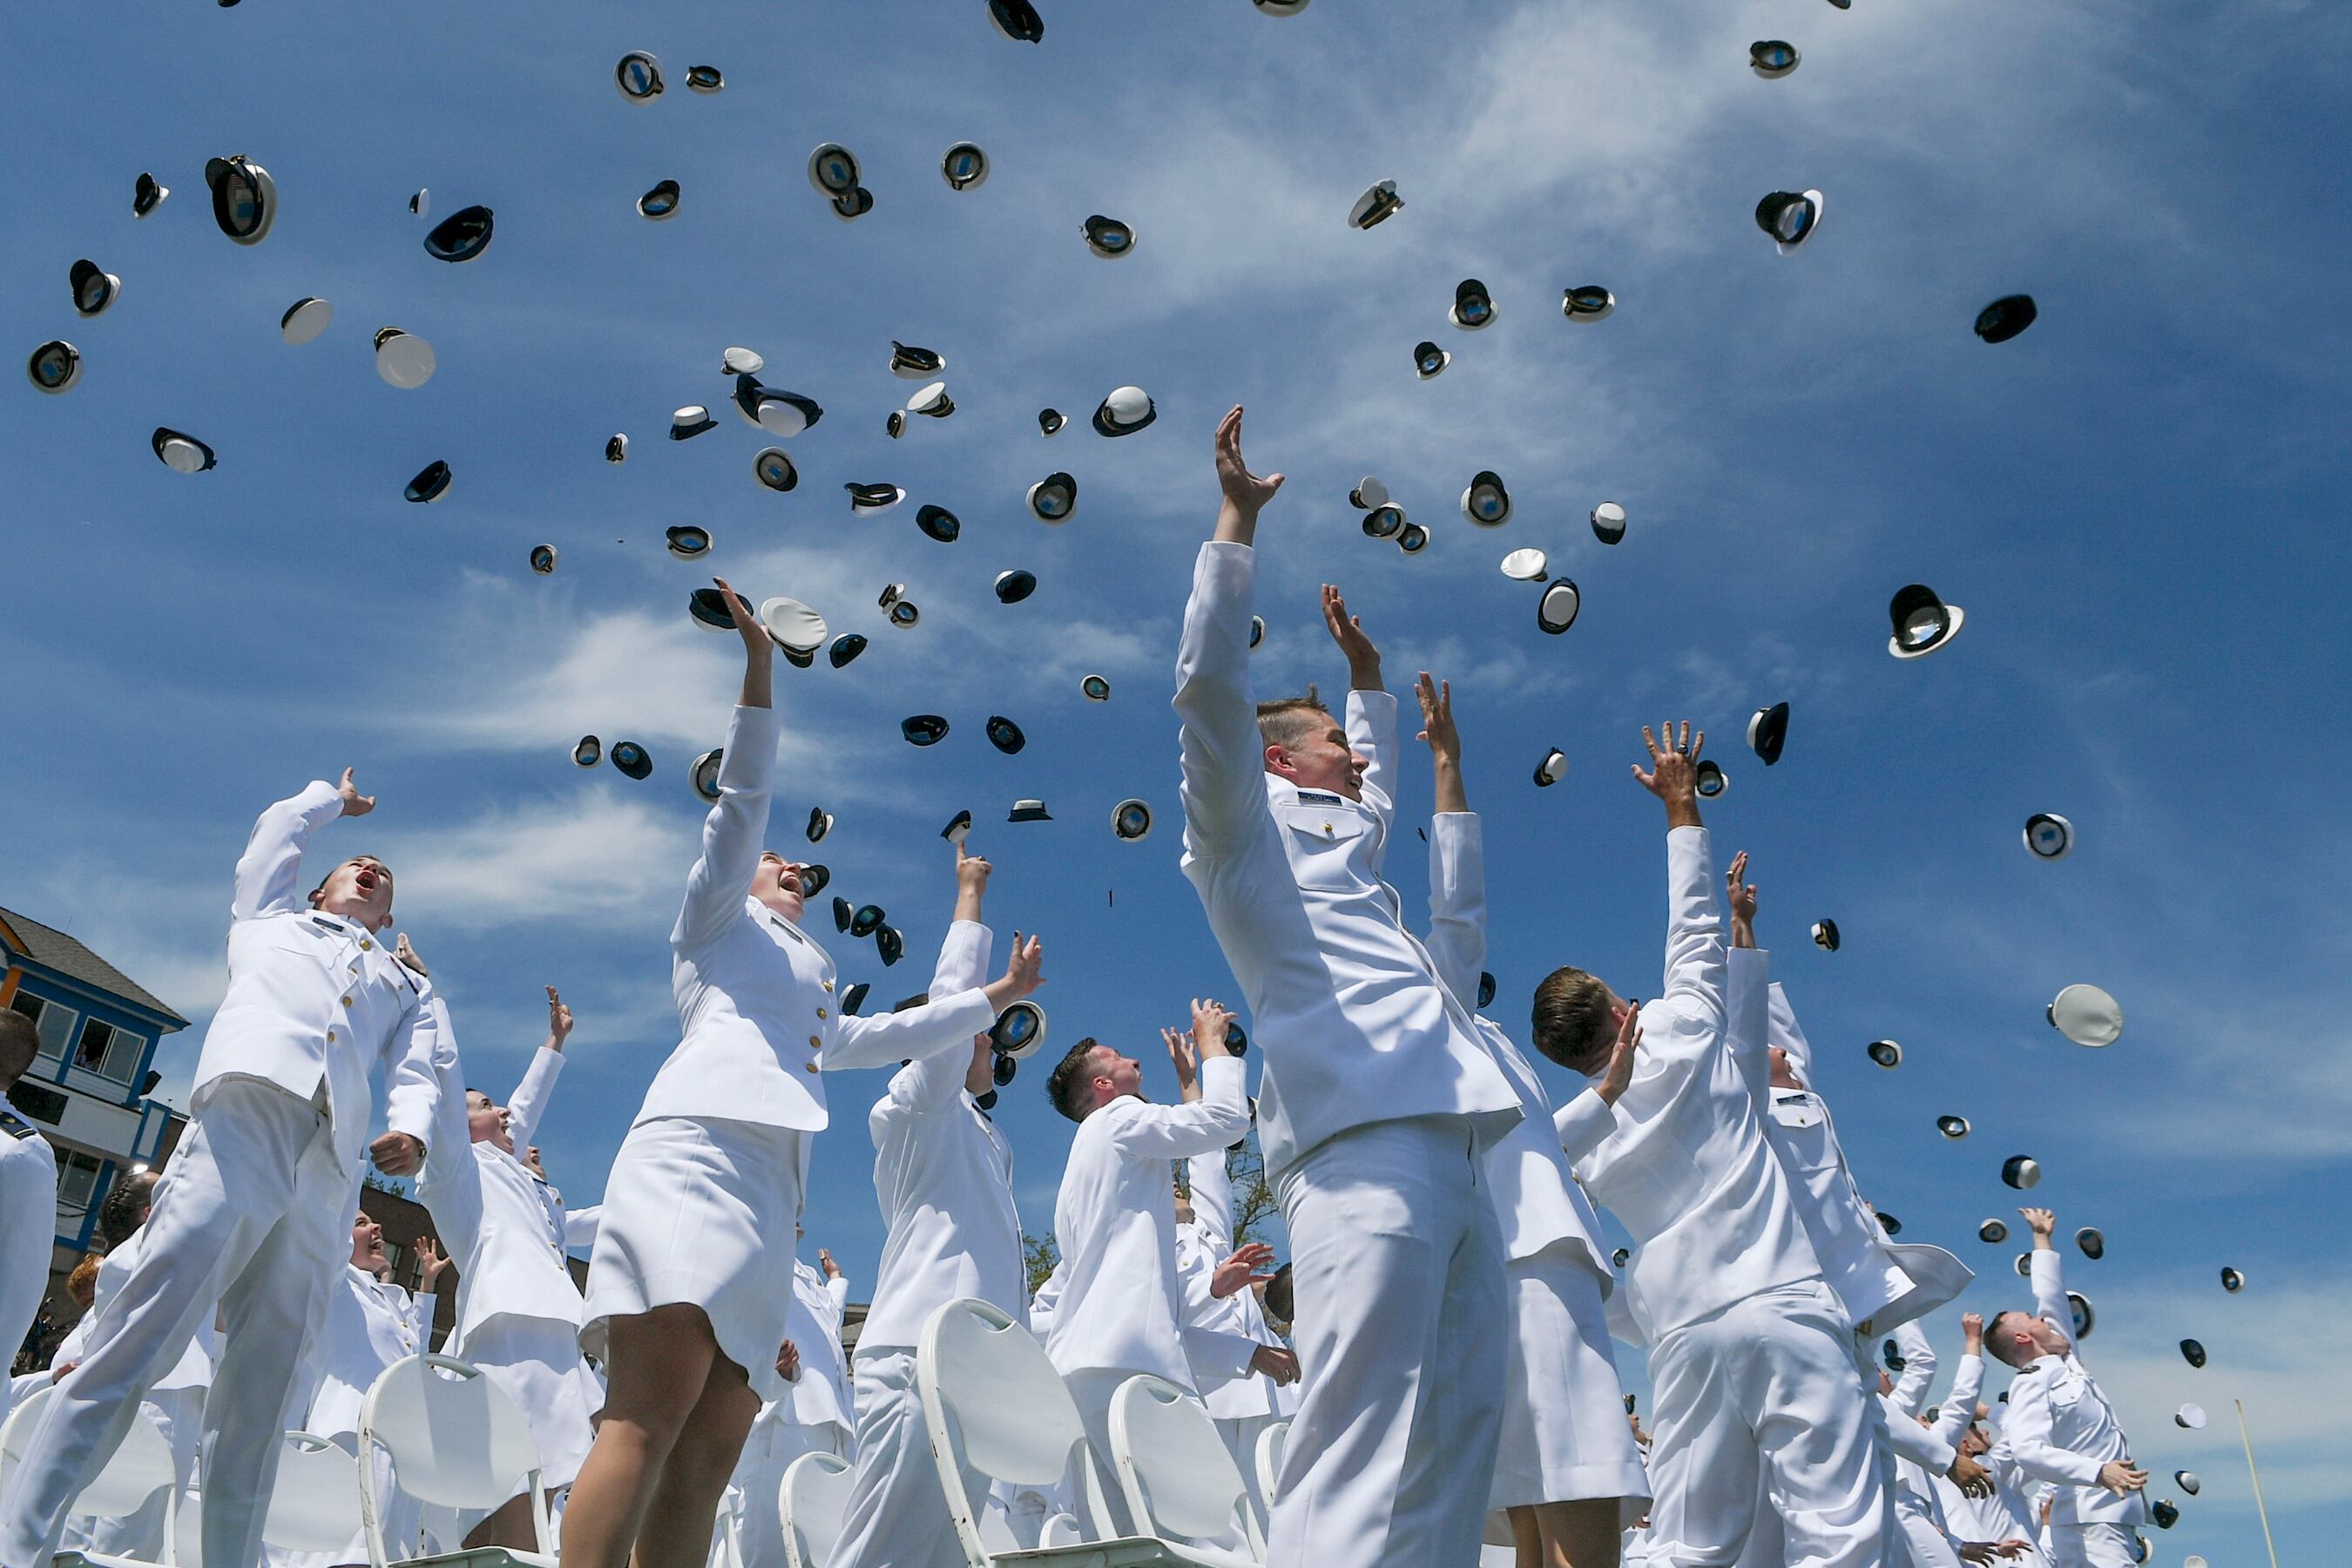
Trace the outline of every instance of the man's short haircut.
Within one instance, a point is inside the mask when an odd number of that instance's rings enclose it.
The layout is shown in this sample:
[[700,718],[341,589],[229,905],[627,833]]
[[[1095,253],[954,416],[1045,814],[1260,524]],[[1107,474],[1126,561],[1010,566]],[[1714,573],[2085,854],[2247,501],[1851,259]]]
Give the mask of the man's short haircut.
[[2016,1359],[2017,1352],[2011,1342],[2000,1332],[2002,1321],[2009,1316],[2015,1314],[2016,1309],[1999,1311],[1985,1325],[1984,1341],[1987,1351],[2005,1364],[2016,1369],[2029,1363]]
[[1048,1097],[1057,1111],[1075,1122],[1083,1122],[1092,1109],[1092,1056],[1098,1047],[1097,1040],[1090,1037],[1078,1040],[1054,1068],[1047,1081]]
[[1258,703],[1255,712],[1263,743],[1294,749],[1308,742],[1332,717],[1318,697],[1317,686],[1310,682],[1303,696]]
[[1549,974],[1536,990],[1532,1008],[1532,1037],[1538,1050],[1553,1062],[1580,1073],[1590,1069],[1596,1053],[1604,1051],[1615,1037],[1608,988],[1595,977],[1579,969],[1564,966]]
[[16,1077],[28,1068],[38,1053],[40,1044],[38,1028],[34,1019],[12,1007],[0,1007],[0,1077]]

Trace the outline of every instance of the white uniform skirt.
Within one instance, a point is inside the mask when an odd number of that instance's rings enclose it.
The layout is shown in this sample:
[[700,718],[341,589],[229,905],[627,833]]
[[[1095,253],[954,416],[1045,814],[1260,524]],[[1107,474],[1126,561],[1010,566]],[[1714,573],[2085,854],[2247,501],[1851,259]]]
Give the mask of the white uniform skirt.
[[799,1130],[725,1119],[670,1116],[633,1125],[612,1165],[590,1268],[580,1343],[585,1354],[604,1358],[609,1321],[674,1303],[693,1303],[708,1314],[720,1352],[746,1372],[754,1389],[770,1398],[782,1385],[773,1371],[793,1293],[794,1247],[807,1133]]
[[603,1403],[603,1394],[582,1359],[573,1326],[549,1319],[500,1313],[475,1326],[456,1353],[473,1363],[521,1409],[541,1453],[542,1485],[549,1492],[571,1484],[593,1442],[593,1417]]
[[1490,1509],[1604,1498],[1626,1499],[1629,1522],[1647,1510],[1647,1480],[1624,1409],[1599,1280],[1565,1245],[1507,1264],[1508,1348],[1497,1456],[1489,1501]]

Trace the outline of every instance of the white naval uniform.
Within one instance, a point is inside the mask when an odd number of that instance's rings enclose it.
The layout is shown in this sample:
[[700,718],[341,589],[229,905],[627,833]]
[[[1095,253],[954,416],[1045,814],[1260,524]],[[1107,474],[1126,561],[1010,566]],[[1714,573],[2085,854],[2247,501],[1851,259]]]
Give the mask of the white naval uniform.
[[[411,1294],[348,1263],[331,1300],[310,1361],[318,1381],[303,1419],[288,1424],[333,1441],[357,1456],[359,1421],[365,1396],[376,1379],[397,1361],[428,1352],[436,1297],[430,1293]],[[384,1500],[383,1533],[387,1550],[395,1560],[415,1555],[425,1511],[422,1502],[394,1487],[389,1459],[380,1448],[365,1458],[374,1469],[379,1498]],[[341,1551],[318,1553],[268,1552],[270,1568],[324,1568],[331,1564],[366,1563],[369,1555],[362,1530]]]
[[156,1378],[174,1365],[197,1330],[221,1310],[226,1340],[203,1420],[204,1560],[214,1568],[249,1568],[260,1559],[260,1530],[305,1348],[319,1333],[339,1269],[347,1265],[360,1165],[373,1120],[372,1073],[385,1068],[389,1127],[427,1142],[434,1122],[436,1027],[425,1007],[431,987],[392,957],[389,945],[359,925],[307,908],[301,862],[312,831],[342,813],[337,786],[320,780],[262,813],[236,869],[228,944],[229,988],[206,1032],[191,1096],[192,1120],[156,1191],[139,1260],[93,1331],[91,1353],[56,1387],[0,1506],[0,1563],[46,1562],[72,1499],[114,1450]]
[[810,1136],[829,1124],[820,1068],[854,1068],[927,1058],[962,1044],[992,1025],[995,1012],[978,988],[902,1012],[869,1018],[840,1016],[834,962],[811,937],[748,894],[767,824],[780,722],[772,708],[735,708],[719,779],[721,797],[709,812],[672,940],[674,988],[684,1037],[661,1067],[614,1163],[593,1249],[580,1340],[588,1354],[604,1355],[606,1321],[682,1301],[706,1312],[719,1349],[765,1397],[779,1390],[773,1368],[792,1297],[793,1232],[801,1206]]
[[804,1454],[817,1452],[846,1459],[854,1457],[855,1416],[840,1333],[850,1289],[845,1277],[829,1279],[805,1261],[796,1261],[787,1334],[799,1354],[798,1376],[757,1414],[720,1504],[725,1528],[733,1530],[742,1568],[786,1568],[790,1560],[782,1534],[778,1492],[786,1468]]
[[553,1228],[537,1181],[514,1155],[486,1141],[472,1142],[454,1053],[445,1053],[441,1116],[416,1194],[430,1213],[458,1276],[457,1318],[447,1352],[475,1364],[522,1410],[540,1451],[541,1481],[551,1493],[572,1483],[593,1442],[592,1419],[603,1398],[581,1355],[577,1334],[583,1302],[569,1271],[562,1235]]
[[1505,1312],[1503,1247],[1478,1158],[1520,1115],[1517,1098],[1479,1040],[1470,1013],[1446,988],[1379,871],[1392,828],[1397,701],[1386,692],[1349,692],[1345,708],[1349,742],[1370,759],[1358,800],[1297,787],[1265,771],[1246,663],[1256,552],[1245,544],[1209,542],[1198,556],[1177,667],[1186,835],[1182,863],[1249,1006],[1265,1061],[1257,1111],[1261,1145],[1292,1244],[1303,1400],[1289,1430],[1266,1550],[1270,1568],[1342,1568],[1400,1561],[1446,1568],[1475,1562],[1500,1411],[1504,1347],[1491,1329]]
[[1979,1542],[2023,1541],[2032,1544],[2021,1558],[2005,1560],[2009,1568],[2048,1568],[2039,1545],[2041,1531],[2025,1494],[2029,1479],[2016,1466],[2003,1434],[1995,1431],[1991,1446],[1979,1460],[1994,1486],[1991,1497],[1969,1497],[1946,1477],[1935,1477],[1937,1493],[1956,1534],[1962,1540]]
[[[1484,1166],[1505,1242],[1508,1297],[1503,1414],[1490,1500],[1491,1509],[1593,1499],[1622,1499],[1628,1521],[1647,1511],[1647,1477],[1624,1414],[1606,1310],[1616,1282],[1590,1200],[1576,1181],[1554,1123],[1555,1110],[1533,1064],[1497,1024],[1479,1016],[1478,1034],[1519,1099],[1525,1116],[1485,1156]],[[1433,813],[1430,829],[1430,952],[1456,998],[1475,1006],[1486,946],[1482,820],[1475,813]]]
[[[1559,1113],[1558,1125],[1588,1193],[1616,1215],[1637,1241],[1628,1284],[1629,1302],[1649,1344],[1654,1398],[1652,1562],[1718,1564],[1736,1559],[1753,1525],[1760,1471],[1768,1476],[1792,1564],[1877,1568],[1892,1531],[1891,1500],[1853,1363],[1846,1312],[1822,1278],[1781,1163],[1766,1141],[1753,1080],[1734,1047],[1738,1038],[1761,1038],[1760,1018],[1734,1026],[1727,1019],[1727,957],[1707,831],[1683,826],[1668,831],[1669,921],[1664,994],[1640,1009],[1643,1043],[1631,1084],[1612,1111],[1589,1093]],[[1610,1118],[1596,1143],[1594,1105]]]
[[[2064,1354],[2041,1356],[2020,1372],[2011,1385],[2003,1435],[2015,1463],[2027,1476],[2052,1483],[2053,1490],[2048,1548],[2052,1568],[2128,1568],[2137,1562],[2134,1530],[2148,1520],[2144,1490],[2117,1496],[2097,1483],[2098,1471],[2110,1460],[2132,1464],[2129,1445],[2114,1408],[2081,1363],[2078,1345]],[[2073,1336],[2073,1321],[2058,1252],[2039,1247],[2031,1253],[2031,1268],[2036,1313]]]
[[[1233,1184],[1224,1151],[1192,1156],[1187,1163],[1188,1187],[1195,1218],[1191,1226],[1179,1226],[1180,1268],[1186,1264],[1185,1252],[1194,1255],[1185,1277],[1189,1325],[1241,1336],[1257,1345],[1286,1348],[1266,1321],[1255,1289],[1245,1288],[1220,1300],[1207,1294],[1215,1266],[1241,1245],[1234,1229]],[[1223,1377],[1213,1354],[1190,1358],[1202,1401],[1240,1471],[1262,1524],[1271,1500],[1262,1496],[1255,1453],[1259,1436],[1274,1422],[1292,1418],[1299,1405],[1297,1385],[1277,1384],[1269,1373],[1246,1369],[1240,1376]],[[1201,1275],[1196,1289],[1192,1271]]]
[[[922,1325],[939,1306],[965,1297],[984,1300],[1019,1320],[1027,1300],[1020,1222],[1014,1200],[1012,1149],[964,1086],[970,1056],[953,1049],[901,1068],[868,1115],[875,1152],[874,1184],[887,1234],[854,1362],[856,1455],[850,1499],[832,1561],[834,1568],[955,1568],[964,1561],[932,1456],[915,1379],[916,1349]],[[979,984],[988,970],[992,934],[984,924],[957,920],[944,941],[929,994],[945,996]],[[967,1498],[980,1496],[985,1477],[968,1466],[963,1479]]]
[[1893,1335],[1906,1363],[1891,1395],[1886,1415],[1891,1433],[1906,1439],[1912,1431],[1927,1432],[1936,1441],[1936,1453],[1926,1460],[1896,1442],[1895,1507],[1897,1524],[1905,1537],[1913,1568],[1959,1568],[1951,1525],[1935,1484],[1951,1462],[1934,1463],[1947,1450],[1954,1452],[1970,1423],[1982,1384],[1983,1364],[1981,1355],[1963,1355],[1950,1390],[1933,1426],[1922,1426],[1919,1418],[1939,1360],[1931,1343],[1914,1321],[1896,1326]]
[[[4,1102],[0,1102],[0,1345],[12,1363],[28,1333],[47,1289],[54,1234],[58,1183],[54,1151],[37,1127]],[[0,1421],[5,1421],[12,1404],[6,1384],[0,1382]]]
[[1190,1391],[1196,1389],[1191,1362],[1200,1356],[1232,1377],[1244,1371],[1258,1347],[1240,1334],[1185,1326],[1187,1315],[1177,1274],[1171,1162],[1223,1149],[1246,1132],[1245,1068],[1239,1058],[1223,1056],[1200,1063],[1200,1100],[1162,1106],[1123,1095],[1096,1108],[1076,1128],[1057,1195],[1054,1233],[1066,1271],[1046,1351],[1073,1394],[1105,1482],[1115,1533],[1134,1534],[1112,1459],[1108,1426],[1111,1397],[1118,1384],[1139,1373],[1153,1373]]
[[[142,1406],[163,1432],[173,1453],[181,1533],[193,1556],[196,1545],[188,1536],[198,1517],[193,1501],[200,1487],[197,1468],[205,1403],[219,1343],[218,1331],[209,1320],[202,1324],[178,1362],[152,1386]],[[164,1493],[159,1492],[142,1510],[123,1518],[79,1520],[68,1525],[66,1541],[98,1552],[145,1561],[160,1561],[166,1510]],[[77,1363],[85,1355],[101,1308],[120,1290],[139,1254],[145,1232],[142,1226],[107,1252],[96,1278],[92,1307],[58,1344],[52,1360],[55,1366]]]

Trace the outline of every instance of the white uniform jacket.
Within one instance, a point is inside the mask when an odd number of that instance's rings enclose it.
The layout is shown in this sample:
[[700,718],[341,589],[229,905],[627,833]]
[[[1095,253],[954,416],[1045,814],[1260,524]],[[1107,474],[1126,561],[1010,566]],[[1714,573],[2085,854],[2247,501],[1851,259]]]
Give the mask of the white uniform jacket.
[[778,742],[778,721],[773,709],[737,707],[733,712],[719,782],[722,795],[706,817],[702,844],[672,936],[674,989],[684,1037],[661,1067],[635,1121],[638,1123],[671,1117],[741,1121],[813,1132],[829,1124],[819,1069],[884,1066],[947,1050],[991,1026],[995,1014],[983,993],[972,989],[908,1011],[867,1018],[840,1015],[834,962],[811,937],[749,895],[769,816],[771,778]]
[[[452,1081],[442,1091],[443,1112],[416,1189],[458,1271],[458,1297],[453,1353],[463,1355],[469,1338],[483,1323],[500,1316],[541,1319],[578,1330],[583,1299],[569,1273],[563,1237],[553,1228],[536,1181],[515,1156],[487,1142],[469,1142],[463,1088]],[[443,1071],[454,1075],[457,1069],[452,1052]]]
[[269,806],[259,817],[236,870],[228,944],[229,985],[205,1035],[192,1089],[191,1107],[202,1108],[214,1083],[231,1077],[261,1079],[308,1102],[324,1087],[337,1158],[356,1165],[367,1142],[373,1110],[370,1078],[379,1062],[388,1063],[387,1119],[391,1129],[427,1141],[433,1122],[433,1026],[424,1005],[430,984],[393,959],[390,944],[356,923],[309,909],[301,871],[308,840],[318,826],[342,815],[337,786],[315,780],[299,795]]
[[[1613,1128],[1575,1167],[1588,1192],[1616,1215],[1638,1243],[1630,1268],[1631,1307],[1649,1341],[1770,1288],[1820,1278],[1821,1270],[1802,1226],[1788,1176],[1766,1140],[1750,1082],[1735,1054],[1727,1016],[1726,952],[1708,835],[1704,827],[1684,827],[1668,833],[1669,917],[1664,994],[1642,1006],[1643,1045],[1632,1082],[1613,1110]],[[1590,1110],[1580,1106],[1584,1095],[1555,1119],[1565,1146],[1591,1134]]]
[[[1012,1152],[1006,1139],[963,1086],[971,1057],[951,1049],[900,1068],[869,1113],[869,1131],[877,1152],[873,1179],[887,1233],[861,1344],[913,1347],[929,1313],[947,1301],[966,1298],[982,1299],[1018,1319],[1026,1299],[1020,1222],[1013,1196]],[[992,933],[984,924],[960,921],[950,926],[929,993],[946,996],[979,984],[989,964]]]
[[[1193,1212],[1192,1243],[1207,1273],[1239,1246],[1234,1230],[1233,1184],[1223,1151],[1191,1156],[1186,1168]],[[1277,1385],[1269,1375],[1244,1367],[1243,1375],[1220,1379],[1198,1359],[1193,1363],[1203,1402],[1213,1419],[1236,1420],[1258,1416],[1286,1417],[1296,1412],[1299,1396],[1296,1385]],[[1192,1311],[1189,1326],[1247,1339],[1254,1345],[1278,1347],[1284,1343],[1267,1322],[1255,1289],[1245,1288],[1222,1299],[1208,1295],[1205,1279],[1195,1300],[1188,1279],[1187,1300]]]
[[[2082,1363],[2077,1349],[2065,1354],[2042,1356],[2020,1372],[2011,1385],[2003,1435],[2015,1463],[2031,1478],[2053,1483],[2053,1526],[2100,1523],[2136,1526],[2147,1521],[2144,1491],[2117,1496],[2097,1484],[2098,1472],[2107,1461],[2131,1462],[2130,1447],[2115,1410]],[[2059,1253],[2038,1247],[2030,1257],[2037,1314],[2073,1335],[2073,1317],[2063,1287]]]
[[[1482,1042],[1519,1100],[1524,1117],[1486,1152],[1483,1167],[1499,1218],[1508,1260],[1525,1259],[1561,1244],[1596,1276],[1605,1300],[1616,1284],[1591,1202],[1578,1184],[1554,1122],[1555,1112],[1536,1068],[1495,1021],[1479,1015],[1475,1020]],[[1482,819],[1475,813],[1433,813],[1430,831],[1430,952],[1449,988],[1465,1005],[1475,1009],[1486,946]],[[1594,1094],[1592,1110],[1606,1110]]]
[[846,1278],[829,1280],[815,1267],[796,1258],[793,1276],[793,1300],[787,1321],[787,1337],[794,1343],[800,1358],[800,1373],[778,1400],[774,1416],[803,1426],[839,1426],[845,1451],[855,1430],[855,1405],[848,1366],[841,1342],[848,1289]]
[[1404,928],[1397,892],[1380,879],[1393,817],[1397,700],[1385,692],[1350,691],[1345,706],[1349,742],[1370,760],[1358,803],[1333,793],[1302,790],[1265,771],[1246,663],[1256,552],[1247,545],[1211,542],[1202,547],[1182,632],[1175,706],[1180,716],[1185,833],[1182,862],[1248,1005],[1265,1058],[1258,1104],[1260,1142],[1270,1173],[1340,1131],[1385,1121],[1434,1115],[1469,1116],[1483,1147],[1519,1118],[1518,1101],[1478,1039],[1469,1011],[1444,985],[1426,948]]
[[1111,1370],[1154,1373],[1189,1390],[1195,1387],[1188,1356],[1201,1355],[1239,1375],[1257,1348],[1240,1336],[1183,1327],[1186,1316],[1176,1271],[1171,1161],[1223,1150],[1248,1128],[1242,1061],[1219,1057],[1201,1063],[1202,1100],[1163,1107],[1129,1095],[1098,1108],[1076,1129],[1057,1196],[1055,1228],[1065,1276],[1046,1347],[1057,1371]]
[[332,1289],[323,1333],[310,1352],[319,1378],[303,1428],[326,1438],[356,1434],[362,1401],[377,1377],[397,1361],[428,1351],[436,1299],[430,1292],[412,1296],[396,1285],[382,1282],[354,1266],[348,1266],[340,1287]]
[[[54,1150],[35,1126],[5,1103],[0,1101],[0,1346],[12,1363],[35,1321],[47,1284],[54,1236],[58,1184]],[[0,1382],[0,1420],[5,1418],[11,1405],[7,1385]]]

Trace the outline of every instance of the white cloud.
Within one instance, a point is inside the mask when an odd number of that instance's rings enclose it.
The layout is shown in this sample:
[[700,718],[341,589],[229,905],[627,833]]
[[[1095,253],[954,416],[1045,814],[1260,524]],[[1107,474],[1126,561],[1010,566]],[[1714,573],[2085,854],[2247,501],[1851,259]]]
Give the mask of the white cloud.
[[654,805],[602,781],[579,795],[499,806],[460,825],[401,836],[385,852],[398,879],[402,922],[416,921],[424,943],[436,928],[478,931],[515,923],[597,924],[651,916],[666,930],[665,907],[674,905],[697,853],[698,816],[658,813]]

